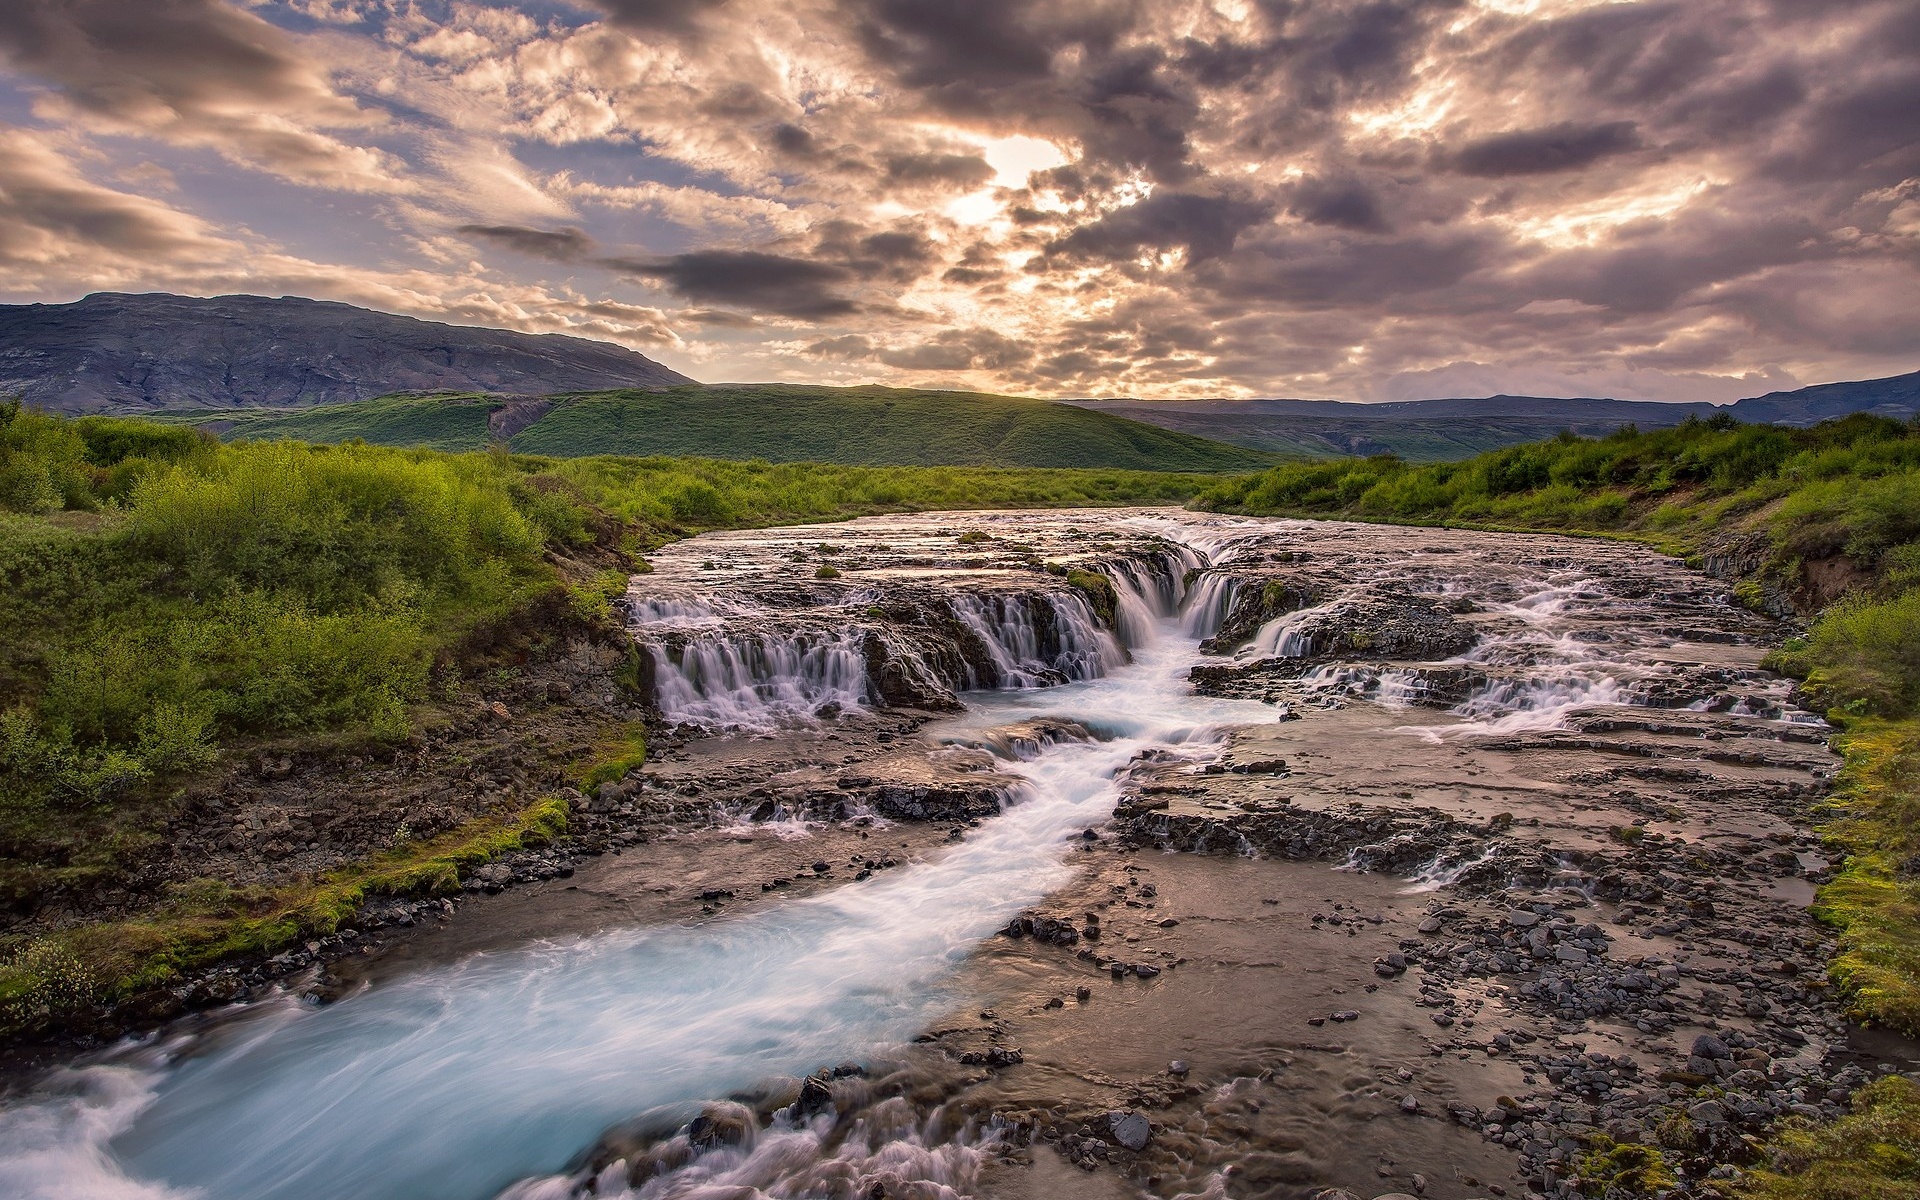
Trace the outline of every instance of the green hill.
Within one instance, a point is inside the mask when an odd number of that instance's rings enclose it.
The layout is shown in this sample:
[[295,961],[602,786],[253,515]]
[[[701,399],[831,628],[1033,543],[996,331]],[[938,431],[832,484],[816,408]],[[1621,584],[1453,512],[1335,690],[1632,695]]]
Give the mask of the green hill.
[[295,411],[173,412],[165,418],[200,425],[228,440],[289,438],[317,442],[365,441],[372,444],[455,450],[482,448],[502,433],[517,451],[560,457],[599,455],[659,455],[883,466],[983,465],[1017,467],[1088,467],[1219,472],[1258,470],[1272,464],[1275,456],[1099,412],[1036,399],[973,393],[873,387],[839,388],[800,385],[692,386],[650,390],[622,390],[565,395],[538,402],[466,395],[403,395]]

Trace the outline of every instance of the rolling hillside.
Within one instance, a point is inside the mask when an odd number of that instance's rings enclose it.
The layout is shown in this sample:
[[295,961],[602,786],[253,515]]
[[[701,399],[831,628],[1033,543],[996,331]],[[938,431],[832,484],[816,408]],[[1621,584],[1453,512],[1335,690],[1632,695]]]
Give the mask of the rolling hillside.
[[166,419],[202,425],[228,440],[283,438],[332,443],[358,438],[374,444],[473,450],[501,440],[517,451],[562,457],[605,454],[682,456],[883,466],[980,465],[1035,467],[1118,467],[1172,471],[1248,471],[1271,465],[1274,456],[1102,413],[1040,400],[972,393],[872,387],[838,388],[798,385],[692,386],[650,391],[625,390],[584,393],[535,401],[480,396],[398,395],[364,402],[291,411],[212,412],[205,409],[164,414]]

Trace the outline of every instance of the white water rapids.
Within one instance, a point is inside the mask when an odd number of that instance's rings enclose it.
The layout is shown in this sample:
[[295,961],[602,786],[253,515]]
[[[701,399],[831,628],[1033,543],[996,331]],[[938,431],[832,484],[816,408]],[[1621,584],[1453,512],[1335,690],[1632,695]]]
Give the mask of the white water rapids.
[[[928,731],[955,738],[1043,715],[1081,723],[1106,740],[1055,743],[1005,768],[1021,778],[1020,801],[936,856],[867,881],[738,916],[541,943],[399,978],[327,1008],[273,1000],[197,1039],[121,1050],[106,1063],[63,1071],[0,1113],[0,1196],[54,1200],[201,1197],[205,1200],[362,1200],[566,1195],[565,1173],[605,1129],[639,1112],[706,1101],[771,1077],[889,1053],[967,1000],[948,986],[954,969],[982,939],[1069,879],[1071,842],[1111,814],[1128,763],[1146,749],[1206,760],[1227,727],[1273,720],[1274,710],[1256,701],[1198,698],[1186,683],[1201,638],[1215,629],[1241,589],[1238,579],[1198,571],[1242,542],[1283,533],[1285,523],[1223,522],[1187,526],[1162,515],[1155,526],[1184,535],[1168,570],[1115,569],[1120,625],[1132,662],[1097,653],[1076,598],[1050,667],[1079,681],[1035,690],[1045,653],[1026,610],[1001,597],[960,605],[960,620],[986,630],[1003,686],[1033,689],[969,694],[967,712]],[[684,599],[662,601],[641,616],[699,633],[664,686],[663,702],[690,720],[776,709],[783,718],[804,714],[824,697],[851,707],[870,700],[851,634],[800,645],[771,639],[726,645],[709,633],[715,609]],[[1523,624],[1515,636],[1460,660],[1477,663],[1525,649],[1536,678],[1486,689],[1457,710],[1465,725],[1492,732],[1545,727],[1577,704],[1620,703],[1625,694],[1588,644],[1556,643],[1549,619],[1573,591],[1548,579],[1510,605]],[[955,1168],[904,1131],[891,1141],[915,1147],[923,1178],[947,1188]],[[1257,639],[1268,653],[1291,650],[1280,626]],[[1566,688],[1566,704],[1538,703],[1555,686]],[[767,1186],[750,1172],[730,1185]]]

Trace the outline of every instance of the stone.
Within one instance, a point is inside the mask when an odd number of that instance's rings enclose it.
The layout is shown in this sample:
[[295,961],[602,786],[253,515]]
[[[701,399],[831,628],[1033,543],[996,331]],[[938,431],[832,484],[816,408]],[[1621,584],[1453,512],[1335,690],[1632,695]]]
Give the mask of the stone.
[[1517,909],[1509,913],[1507,920],[1511,926],[1521,929],[1529,929],[1539,924],[1541,920],[1540,915],[1529,910]]
[[1151,1125],[1146,1117],[1138,1113],[1127,1111],[1114,1111],[1107,1114],[1108,1130],[1114,1141],[1126,1149],[1137,1152],[1145,1148],[1151,1139]]
[[826,1083],[817,1077],[810,1076],[803,1082],[796,1106],[797,1112],[804,1117],[810,1117],[824,1111],[830,1111],[833,1106],[832,1095]]
[[1403,1097],[1399,1103],[1399,1107],[1402,1112],[1408,1114],[1417,1114],[1420,1110],[1420,1103],[1417,1097],[1410,1094]]
[[1177,1077],[1183,1077],[1189,1073],[1189,1065],[1183,1060],[1174,1060],[1169,1064],[1168,1071],[1169,1074]]

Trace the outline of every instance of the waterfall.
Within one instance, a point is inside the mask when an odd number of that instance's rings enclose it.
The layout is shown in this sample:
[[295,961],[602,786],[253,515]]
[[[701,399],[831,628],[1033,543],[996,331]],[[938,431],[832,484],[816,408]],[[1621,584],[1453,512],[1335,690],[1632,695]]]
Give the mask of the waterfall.
[[[888,664],[906,674],[921,695],[944,695],[952,691],[1031,689],[1102,678],[1128,662],[1130,651],[1154,639],[1159,622],[1181,614],[1190,601],[1187,576],[1205,569],[1205,559],[1188,547],[1158,541],[1136,553],[1099,560],[1089,566],[1111,580],[1116,601],[1115,628],[1106,629],[1084,593],[1044,576],[966,588],[966,576],[914,582],[903,617],[899,603],[888,616],[886,588],[869,586],[819,593],[811,588],[784,596],[806,602],[799,610],[739,593],[725,596],[690,594],[686,583],[654,595],[630,596],[631,626],[653,662],[655,703],[664,719],[722,727],[769,729],[873,703],[884,693],[868,672],[877,668],[864,651],[876,637]],[[1189,630],[1212,627],[1233,585],[1209,574],[1206,612],[1182,622]],[[953,642],[956,625],[972,637]]]
[[1224,622],[1240,594],[1242,581],[1236,576],[1218,570],[1203,570],[1188,590],[1182,610],[1182,632],[1189,637],[1205,638],[1213,635]]
[[654,642],[647,647],[653,659],[657,706],[669,720],[752,728],[812,716],[829,703],[849,708],[866,702],[867,682],[861,631],[849,627],[836,633],[736,634],[720,631],[699,634],[676,642]]

